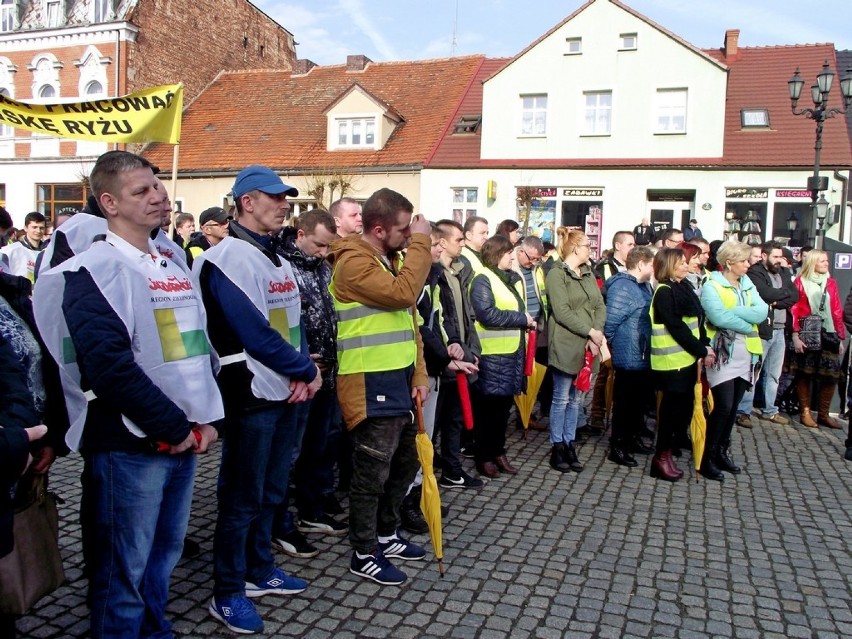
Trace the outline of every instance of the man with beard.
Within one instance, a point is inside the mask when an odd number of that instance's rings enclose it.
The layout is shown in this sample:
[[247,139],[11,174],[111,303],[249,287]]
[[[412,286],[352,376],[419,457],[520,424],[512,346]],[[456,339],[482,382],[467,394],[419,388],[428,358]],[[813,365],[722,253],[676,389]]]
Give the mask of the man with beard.
[[[787,425],[790,421],[779,413],[775,403],[785,352],[785,336],[784,331],[787,319],[787,310],[793,306],[798,299],[798,293],[791,279],[781,274],[782,252],[782,245],[775,241],[768,241],[762,247],[762,259],[749,268],[748,276],[754,284],[760,296],[770,307],[769,317],[757,327],[763,346],[763,362],[761,371],[764,405],[761,418],[779,425]],[[748,391],[744,400],[748,398],[753,399],[753,391]],[[748,413],[737,417],[738,423],[742,417],[749,418]],[[752,387],[760,390],[759,386]]]
[[[333,271],[331,289],[338,322],[337,348],[339,369],[337,381],[338,397],[353,447],[350,493],[350,542],[354,548],[349,571],[383,585],[399,585],[407,579],[406,574],[393,566],[388,559],[422,560],[426,551],[398,535],[400,505],[418,469],[412,409],[415,396],[425,403],[428,396],[428,380],[423,357],[422,342],[414,320],[415,305],[431,268],[430,223],[419,215],[412,218],[413,206],[403,195],[386,188],[375,192],[363,206],[363,236],[351,235],[333,244],[331,260]],[[404,263],[400,252],[410,240]]]

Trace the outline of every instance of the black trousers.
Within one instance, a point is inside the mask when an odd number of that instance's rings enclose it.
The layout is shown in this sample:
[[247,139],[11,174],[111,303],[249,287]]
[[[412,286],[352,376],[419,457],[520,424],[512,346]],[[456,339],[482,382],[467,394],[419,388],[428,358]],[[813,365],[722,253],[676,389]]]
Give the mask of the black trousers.
[[719,384],[711,389],[714,407],[707,424],[707,431],[705,452],[720,446],[726,448],[730,446],[732,432],[736,417],[738,405],[749,386],[747,381],[739,377]]
[[612,445],[622,445],[640,435],[644,425],[644,407],[651,390],[651,378],[649,370],[637,370],[615,369],[615,375],[613,393],[613,415],[611,441]]
[[657,424],[657,437],[655,449],[658,453],[670,450],[674,447],[675,433],[686,433],[692,418],[694,401],[694,391],[682,392],[663,390],[659,406]]
[[505,447],[506,431],[509,415],[513,401],[513,396],[503,396],[485,395],[472,390],[472,398],[474,405],[475,424],[474,428],[475,438],[475,460],[480,463],[490,461],[494,461],[497,456],[504,455],[506,451]]

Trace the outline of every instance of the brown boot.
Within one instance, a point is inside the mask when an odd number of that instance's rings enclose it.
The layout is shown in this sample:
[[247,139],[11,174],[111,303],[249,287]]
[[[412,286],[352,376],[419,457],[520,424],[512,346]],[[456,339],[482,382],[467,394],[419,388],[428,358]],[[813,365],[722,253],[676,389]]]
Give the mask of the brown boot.
[[666,465],[668,470],[671,475],[675,475],[679,478],[683,477],[684,471],[680,470],[677,466],[672,456],[672,452],[669,450],[660,454],[661,462]]
[[836,386],[836,383],[824,383],[820,386],[819,395],[819,402],[817,424],[825,426],[834,429],[840,429],[843,427],[837,421],[830,417],[829,410]]
[[497,457],[495,461],[497,468],[502,472],[512,475],[518,474],[518,470],[512,466],[505,454]]
[[818,428],[817,423],[813,420],[810,409],[810,380],[805,378],[799,378],[796,383],[796,389],[797,395],[801,408],[800,422],[805,426],[811,428]]
[[655,454],[652,460],[650,472],[650,476],[664,481],[675,482],[681,478],[682,474],[676,474],[665,460],[671,460],[671,451],[669,450]]

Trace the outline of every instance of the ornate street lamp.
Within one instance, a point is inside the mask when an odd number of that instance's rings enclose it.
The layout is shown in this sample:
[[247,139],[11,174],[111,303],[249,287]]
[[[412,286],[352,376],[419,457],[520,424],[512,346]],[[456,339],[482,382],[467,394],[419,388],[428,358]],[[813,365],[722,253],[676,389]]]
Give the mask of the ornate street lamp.
[[818,248],[822,249],[824,234],[823,228],[829,207],[829,202],[824,197],[824,195],[820,194],[819,198],[813,206],[818,225],[816,240],[817,240]]
[[798,227],[799,222],[798,217],[794,210],[789,216],[786,221],[787,229],[789,232],[791,241]]
[[805,83],[798,68],[787,84],[791,101],[791,107],[793,115],[802,115],[816,122],[816,131],[814,173],[808,180],[807,185],[819,223],[815,243],[817,249],[822,249],[823,245],[822,227],[827,213],[828,204],[826,201],[821,218],[819,217],[820,205],[818,201],[819,193],[828,188],[828,177],[820,177],[820,155],[822,147],[822,134],[824,121],[838,114],[845,114],[852,101],[852,69],[847,70],[846,75],[840,80],[843,108],[827,108],[828,100],[835,74],[830,70],[828,62],[824,61],[821,72],[817,76],[817,82],[811,88],[811,98],[815,107],[797,110],[797,104]]

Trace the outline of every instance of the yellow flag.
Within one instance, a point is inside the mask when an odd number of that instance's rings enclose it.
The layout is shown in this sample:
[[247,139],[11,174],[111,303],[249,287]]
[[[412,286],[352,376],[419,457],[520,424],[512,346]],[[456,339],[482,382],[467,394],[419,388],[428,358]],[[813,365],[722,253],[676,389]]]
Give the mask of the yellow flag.
[[150,88],[121,97],[96,99],[88,101],[56,104],[30,104],[14,101],[0,94],[0,122],[18,129],[28,130],[34,133],[72,139],[121,143],[162,142],[178,144],[180,139],[183,98],[183,84]]

